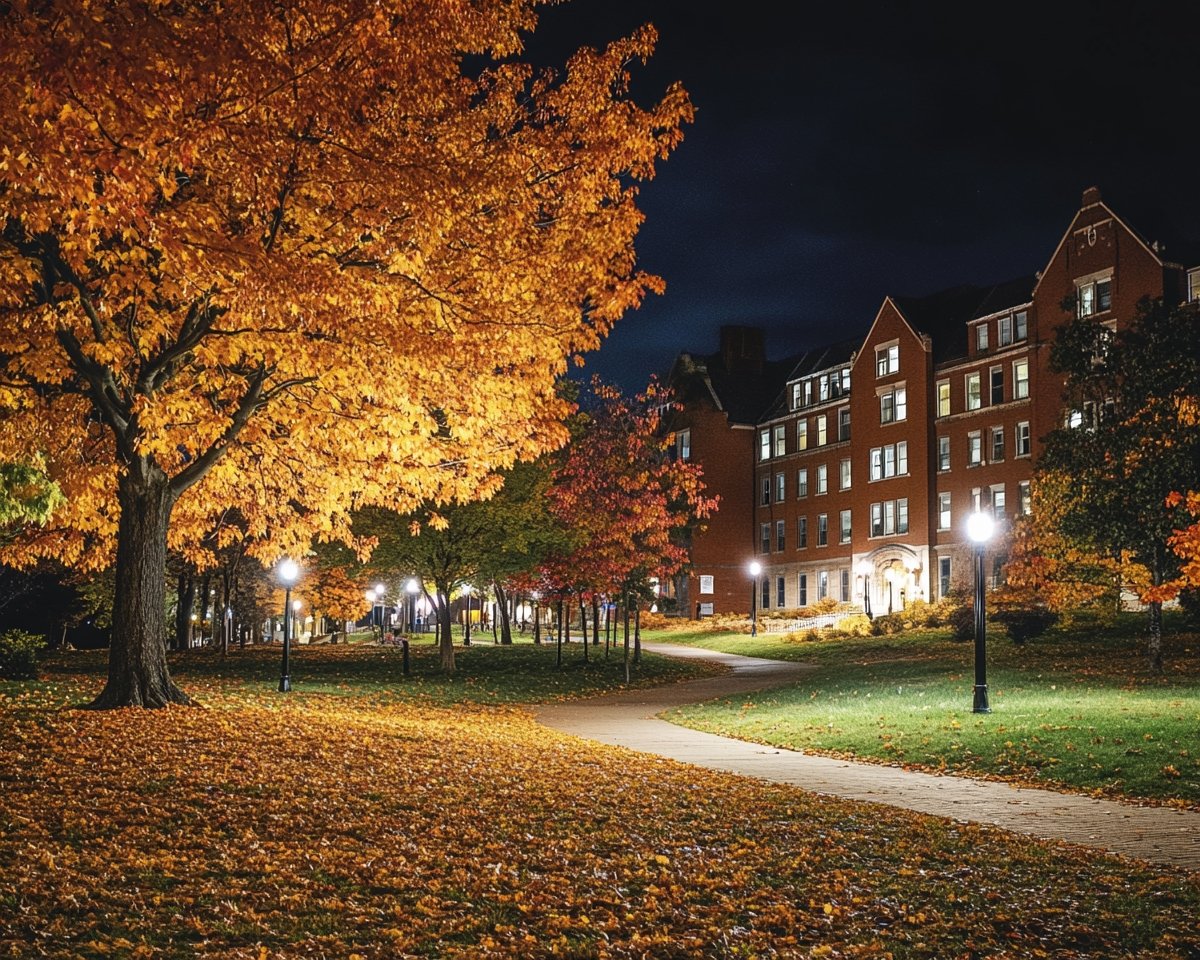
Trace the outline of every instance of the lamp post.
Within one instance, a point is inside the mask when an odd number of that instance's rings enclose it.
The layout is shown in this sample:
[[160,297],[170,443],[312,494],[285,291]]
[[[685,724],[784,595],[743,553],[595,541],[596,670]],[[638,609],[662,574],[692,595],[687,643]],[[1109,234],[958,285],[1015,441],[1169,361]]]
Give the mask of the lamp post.
[[888,585],[888,614],[891,615],[894,609],[894,583],[896,576],[895,569],[889,566],[884,570],[884,578]]
[[408,595],[408,632],[414,632],[415,628],[415,621],[416,599],[417,594],[420,590],[420,585],[415,577],[409,579],[406,584],[405,589]]
[[761,564],[757,561],[751,561],[748,566],[748,570],[752,578],[751,629],[751,637],[757,636],[757,603],[759,583],[758,578],[762,570]]
[[857,571],[863,578],[863,600],[865,616],[870,620],[872,616],[870,598],[870,574],[873,568],[873,563],[865,558],[860,560],[856,567]]
[[973,713],[990,713],[986,676],[986,643],[984,553],[985,545],[992,535],[994,526],[992,518],[983,513],[977,512],[969,516],[967,523],[967,533],[974,545],[974,569],[975,589],[974,594],[975,674]]
[[289,668],[290,646],[290,621],[292,609],[291,598],[291,588],[298,576],[299,570],[297,563],[290,559],[284,559],[278,569],[278,577],[285,587],[284,624],[283,649],[281,675],[279,686],[279,692],[287,692],[291,691]]

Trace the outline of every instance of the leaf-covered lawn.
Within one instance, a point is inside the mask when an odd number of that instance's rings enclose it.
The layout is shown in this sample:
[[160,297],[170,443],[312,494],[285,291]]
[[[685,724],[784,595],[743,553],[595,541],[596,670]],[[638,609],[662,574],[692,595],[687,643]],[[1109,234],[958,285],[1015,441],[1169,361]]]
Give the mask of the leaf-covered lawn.
[[794,684],[758,695],[683,708],[668,718],[704,730],[784,747],[932,770],[978,775],[1097,794],[1193,807],[1200,804],[1200,638],[1177,634],[1169,643],[1167,669],[1162,677],[1148,674],[1136,633],[1139,621],[1127,621],[1117,630],[1059,630],[1021,649],[999,633],[988,642],[988,682],[992,714],[972,714],[973,644],[954,642],[943,632],[796,643],[774,636],[656,634],[655,639],[690,642],[751,655],[813,662],[819,669]]
[[826,799],[553,735],[513,707],[382,704],[374,699],[327,695],[285,698],[273,708],[215,684],[207,691],[216,709],[92,712],[48,707],[45,687],[5,699],[0,720],[0,957],[236,958],[573,957],[649,958],[952,957],[1195,957],[1200,951],[1200,883],[1175,871],[1140,868],[1088,852],[872,806]]

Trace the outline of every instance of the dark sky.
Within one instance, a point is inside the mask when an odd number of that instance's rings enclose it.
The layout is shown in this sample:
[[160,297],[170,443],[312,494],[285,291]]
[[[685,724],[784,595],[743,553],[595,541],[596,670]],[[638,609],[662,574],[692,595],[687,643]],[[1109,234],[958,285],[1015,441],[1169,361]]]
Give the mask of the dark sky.
[[635,73],[635,94],[644,102],[678,79],[690,93],[698,113],[681,146],[642,189],[641,207],[648,217],[637,242],[640,267],[665,278],[668,290],[625,316],[585,368],[632,391],[668,368],[678,351],[713,352],[722,323],[763,325],[772,359],[866,331],[885,295],[923,295],[961,283],[991,283],[1043,268],[1090,184],[1137,228],[1150,230],[1141,220],[1176,221],[1175,229],[1200,240],[1200,16],[1194,3],[1046,1],[1040,4],[818,4],[797,0],[710,4],[672,0],[570,0],[544,11],[531,53],[601,44],[650,21],[661,33],[657,54]]

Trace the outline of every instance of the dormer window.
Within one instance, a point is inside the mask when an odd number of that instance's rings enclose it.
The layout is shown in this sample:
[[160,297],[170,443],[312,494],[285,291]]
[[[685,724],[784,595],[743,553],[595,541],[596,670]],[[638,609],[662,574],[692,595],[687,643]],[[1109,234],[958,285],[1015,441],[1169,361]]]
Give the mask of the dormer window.
[[1200,300],[1200,268],[1194,268],[1188,272],[1188,298],[1189,302],[1194,302]]
[[976,348],[976,352],[984,352],[988,349],[989,343],[989,333],[988,324],[985,322],[977,325],[975,329]]

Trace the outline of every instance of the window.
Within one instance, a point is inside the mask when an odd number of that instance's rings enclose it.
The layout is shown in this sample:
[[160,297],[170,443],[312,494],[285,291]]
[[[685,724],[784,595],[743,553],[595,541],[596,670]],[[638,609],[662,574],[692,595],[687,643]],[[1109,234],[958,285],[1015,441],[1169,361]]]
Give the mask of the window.
[[1022,399],[1029,397],[1029,368],[1027,358],[1013,362],[1013,393],[1014,399]]
[[881,414],[880,423],[887,423],[906,420],[906,388],[901,385],[880,394]]
[[968,436],[968,466],[979,466],[982,462],[982,443],[980,431],[972,431]]
[[1194,269],[1188,272],[1188,298],[1189,302],[1200,300],[1200,269]]
[[796,425],[796,448],[798,451],[807,449],[808,441],[807,418],[801,418]]
[[690,460],[690,429],[678,431],[675,435],[674,451],[677,460]]
[[838,441],[846,441],[850,440],[850,407],[843,407],[838,412]]
[[817,466],[816,471],[816,495],[823,495],[827,493],[828,487],[827,464],[822,464]]
[[981,394],[980,373],[973,373],[967,375],[965,379],[966,399],[966,410],[978,410],[981,406]]
[[823,446],[828,442],[827,437],[827,416],[823,414],[816,417],[816,442],[817,446]]
[[820,402],[828,401],[830,398],[830,390],[829,375],[826,374],[819,377],[818,382],[818,397]]
[[764,476],[762,479],[762,489],[761,493],[760,504],[765,506],[770,504],[770,484],[771,482],[769,476]]
[[786,542],[786,522],[783,520],[776,520],[776,549],[781,552],[785,550]]
[[839,543],[843,544],[847,544],[851,542],[851,511],[847,509],[840,512],[840,536]]
[[1027,311],[1016,311],[1013,315],[1014,341],[1021,341],[1027,339]]
[[828,573],[825,571],[821,571],[818,575],[818,599],[821,600],[825,599],[828,595]]
[[766,554],[770,552],[770,544],[771,532],[769,523],[762,523],[760,526],[760,553]]
[[760,433],[760,442],[759,457],[760,461],[767,461],[770,457],[770,430],[762,430]]
[[876,348],[876,369],[877,377],[882,377],[899,372],[899,364],[898,355],[899,351],[898,344],[891,344],[887,346]]
[[975,329],[976,335],[976,352],[983,352],[987,350],[989,345],[988,324],[985,322],[977,325]]
[[781,457],[785,455],[786,451],[786,439],[785,435],[786,429],[786,425],[780,424],[773,427],[774,443],[774,456]]
[[818,516],[817,533],[817,546],[828,546],[828,514],[821,514]]
[[802,384],[798,382],[791,385],[791,410],[797,410],[803,403],[803,391]]
[[1018,481],[1018,508],[1021,514],[1027,515],[1031,513],[1032,506],[1031,501],[1031,484],[1029,480]]
[[971,493],[971,506],[972,512],[978,513],[982,511],[981,496],[981,488],[972,488]]
[[775,475],[775,498],[776,502],[783,502],[785,498],[786,487],[785,474],[781,472]]
[[949,470],[951,465],[950,452],[950,438],[947,436],[939,436],[937,439],[938,461],[938,471],[945,471]]
[[1003,368],[999,366],[990,368],[990,398],[989,402],[993,405],[1003,403],[1004,397],[1003,372]]
[[991,495],[993,516],[998,520],[1003,519],[1006,515],[1006,495],[1004,483],[991,486]]
[[937,381],[937,416],[942,417],[949,416],[951,412],[950,381],[946,380]]
[[896,444],[891,444],[871,449],[871,480],[878,480],[907,474],[908,470],[907,449],[907,441],[902,441]]
[[990,462],[999,462],[1005,460],[1004,427],[994,427],[991,431],[991,449]]
[[806,606],[808,602],[808,593],[807,574],[802,573],[798,575],[798,605],[802,607]]
[[998,319],[998,346],[1003,347],[1012,343],[1012,316],[1005,316]]
[[1111,277],[1084,282],[1077,285],[1077,314],[1080,318],[1111,310]]
[[770,582],[769,578],[764,577],[761,582],[761,605],[763,609],[768,609],[770,605]]
[[844,490],[851,488],[851,460],[847,458],[840,461],[840,484],[839,489]]
[[799,517],[797,520],[797,549],[802,549],[807,548],[808,542],[808,521],[807,517]]
[[843,394],[848,394],[850,391],[851,377],[851,368],[847,366],[841,370],[841,388]]
[[701,575],[699,578],[699,594],[714,594],[714,577],[711,575]]
[[945,597],[951,592],[951,557],[939,557],[938,563],[939,575],[939,597]]
[[776,605],[779,609],[785,607],[785,578],[779,575],[776,579]]
[[951,493],[947,492],[940,492],[938,495],[938,530],[950,530],[952,519],[951,508]]
[[850,602],[850,572],[849,568],[842,568],[840,572],[840,600],[843,602]]
[[871,524],[870,533],[872,537],[884,536],[908,532],[908,501],[906,497],[897,500],[871,504]]
[[1017,424],[1016,428],[1015,443],[1015,455],[1018,457],[1025,457],[1030,456],[1031,451],[1030,436],[1030,426],[1028,422],[1022,422]]
[[808,472],[807,468],[802,468],[797,471],[797,498],[803,498],[808,496]]

